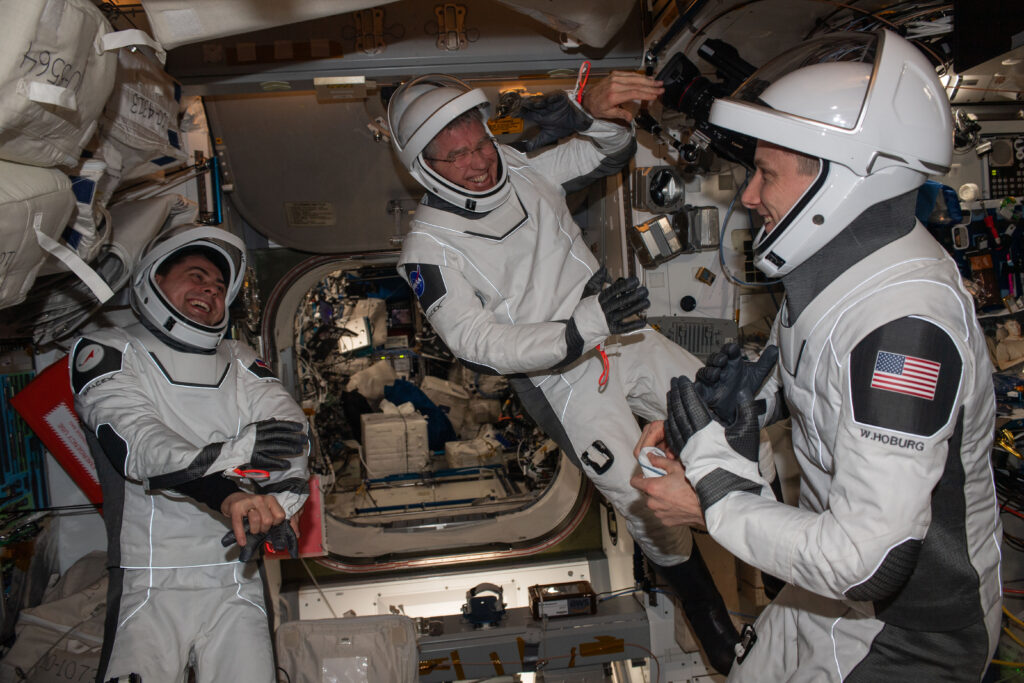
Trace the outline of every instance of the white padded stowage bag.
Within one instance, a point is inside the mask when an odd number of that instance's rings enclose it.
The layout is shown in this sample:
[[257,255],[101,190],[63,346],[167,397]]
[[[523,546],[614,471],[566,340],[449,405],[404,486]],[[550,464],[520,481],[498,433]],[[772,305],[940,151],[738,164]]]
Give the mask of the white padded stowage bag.
[[0,161],[0,309],[23,301],[50,249],[43,246],[55,244],[70,216],[75,203],[69,178],[59,170],[34,167]]
[[97,120],[113,88],[117,61],[116,55],[103,49],[103,36],[111,32],[111,27],[92,0],[0,0],[0,22],[4,36],[0,43],[0,159],[42,167],[77,165],[82,148],[95,132]]
[[[76,209],[61,242],[86,262],[91,264],[110,241],[110,217],[106,209],[108,202],[123,180],[186,162],[187,156],[180,148],[180,135],[178,131],[179,87],[163,69],[162,62],[166,55],[159,44],[141,30],[132,29],[105,34],[101,42],[107,51],[117,55],[117,74],[114,88],[99,119],[97,134],[91,139],[78,163],[68,170],[76,200]],[[67,271],[67,265],[54,257],[40,270],[40,276]]]
[[[110,207],[108,225],[112,230],[112,235],[100,245],[99,253],[92,265],[98,276],[115,292],[126,285],[146,246],[156,234],[167,228],[194,222],[197,214],[198,206],[181,195],[167,194],[148,199],[122,202]],[[91,294],[87,282],[74,280],[29,296],[29,301],[24,305],[26,322],[22,329],[30,328],[34,344],[43,345],[66,338],[79,330],[104,304]]]
[[416,683],[419,679],[419,661],[415,629],[412,619],[403,615],[369,616],[284,622],[277,628],[276,641],[279,669],[287,673],[286,679],[294,683],[322,683],[328,681],[360,683]]
[[[188,161],[188,156],[183,148],[179,126],[181,88],[164,69],[161,62],[148,48],[121,48],[118,52],[117,75],[113,92],[104,109],[99,121],[99,147],[103,158],[108,165],[108,172],[118,177],[121,182],[177,166]],[[109,146],[116,147],[117,154],[110,154]]]
[[[60,242],[80,257],[84,262],[91,263],[101,247],[109,240],[110,222],[104,203],[96,201],[98,184],[105,176],[106,163],[99,159],[82,159],[79,166],[70,170],[68,174],[72,184],[72,191],[75,197],[76,205],[68,225],[61,235]],[[61,259],[54,257],[47,260],[39,272],[39,277],[67,271],[68,267]]]
[[41,604],[20,610],[16,627],[17,639],[0,662],[0,683],[51,683],[94,680],[100,659],[104,625],[107,586],[106,555],[105,551],[93,551],[80,559],[63,574],[55,585],[47,589]]
[[[164,53],[149,36],[137,29],[106,34],[103,45],[117,55],[117,75],[113,91],[99,119],[97,133],[87,146],[83,157],[68,171],[77,203],[73,219],[62,241],[85,262],[92,263],[110,239],[110,219],[106,207],[115,191],[125,181],[181,165],[187,161],[187,155],[181,148],[181,138],[178,127],[180,88],[163,69],[160,59]],[[67,271],[67,266],[57,259],[50,259],[39,275]]]

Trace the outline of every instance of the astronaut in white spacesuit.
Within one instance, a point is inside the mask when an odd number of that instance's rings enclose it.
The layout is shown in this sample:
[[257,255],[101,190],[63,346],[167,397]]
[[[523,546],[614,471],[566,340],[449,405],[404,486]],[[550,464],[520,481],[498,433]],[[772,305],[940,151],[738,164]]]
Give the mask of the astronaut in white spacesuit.
[[[788,582],[757,621],[743,658],[732,669],[729,681],[979,681],[1000,635],[1000,524],[989,458],[994,424],[994,398],[985,340],[954,262],[914,217],[916,190],[928,174],[945,172],[951,162],[952,128],[948,100],[931,64],[912,44],[892,33],[884,32],[812,42],[766,65],[748,81],[758,92],[741,91],[712,105],[710,123],[758,139],[754,173],[741,199],[765,224],[755,239],[755,263],[768,275],[781,277],[787,291],[762,362],[745,362],[733,347],[711,359],[694,384],[684,377],[673,381],[666,423],[651,426],[637,448],[664,440],[680,461],[651,458],[669,473],[660,480],[633,480],[649,497],[649,506],[667,523],[704,525],[715,539],[742,560]],[[798,508],[777,502],[758,466],[758,429],[788,411],[802,480]],[[824,55],[861,56],[867,60],[820,63]]]
[[238,292],[245,272],[245,244],[221,228],[185,226],[164,233],[149,247],[132,278],[131,304],[139,321],[125,328],[104,328],[77,339],[71,354],[71,379],[77,413],[85,426],[103,489],[110,575],[104,643],[97,681],[138,673],[146,683],[181,681],[188,665],[194,668],[197,683],[234,680],[275,682],[276,677],[262,582],[256,563],[247,563],[263,545],[296,553],[294,524],[308,493],[306,420],[302,410],[248,345],[223,338],[229,322],[226,307]]
[[[605,277],[565,204],[565,193],[622,169],[636,151],[631,126],[601,119],[619,118],[628,125],[632,115],[619,105],[632,100],[651,100],[662,91],[658,82],[638,74],[617,72],[582,93],[549,95],[523,104],[525,117],[541,122],[541,134],[548,142],[579,132],[585,134],[528,155],[496,142],[486,126],[487,95],[452,77],[425,75],[403,84],[390,98],[388,116],[394,150],[415,179],[427,190],[405,240],[398,270],[412,287],[430,324],[462,363],[482,373],[507,375],[529,413],[583,470],[624,519],[633,538],[680,598],[684,610],[715,669],[728,669],[737,632],[687,529],[664,527],[643,505],[642,498],[628,483],[637,466],[630,453],[641,432],[634,416],[662,420],[669,377],[680,367],[698,370],[698,360],[632,316],[648,307],[647,292],[633,279],[621,279],[605,289]],[[601,344],[610,362],[606,373],[597,346]],[[543,146],[533,138],[526,148]]]

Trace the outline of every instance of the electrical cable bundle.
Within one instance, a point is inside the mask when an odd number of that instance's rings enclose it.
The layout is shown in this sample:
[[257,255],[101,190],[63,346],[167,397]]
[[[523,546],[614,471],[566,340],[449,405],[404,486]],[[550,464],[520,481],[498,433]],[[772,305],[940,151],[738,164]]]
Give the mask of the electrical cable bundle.
[[831,3],[839,5],[839,9],[823,18],[805,38],[824,33],[848,31],[855,32],[870,32],[880,28],[894,30],[914,42],[931,56],[936,65],[942,65],[948,70],[951,52],[948,45],[953,29],[953,3],[942,0],[896,2],[870,12],[855,7],[856,2],[844,3]]
[[[1018,440],[1024,437],[1024,425],[1018,420],[1009,423],[997,432],[993,448],[993,471],[998,503],[1000,511],[1008,513],[1024,520],[1024,464],[1017,446]],[[1004,545],[1019,552],[1024,552],[1024,537],[1018,536],[1006,530],[1004,525]]]

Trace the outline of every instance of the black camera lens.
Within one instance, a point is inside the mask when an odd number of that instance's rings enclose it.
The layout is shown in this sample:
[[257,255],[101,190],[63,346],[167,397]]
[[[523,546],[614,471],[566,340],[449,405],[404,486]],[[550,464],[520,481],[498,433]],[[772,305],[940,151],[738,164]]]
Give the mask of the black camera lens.
[[[682,52],[676,52],[656,78],[662,81],[665,91],[660,99],[664,106],[683,113],[693,119],[695,128],[703,134],[714,153],[731,161],[738,162],[751,169],[756,140],[745,135],[724,129],[709,123],[710,111],[716,97],[722,96],[720,85],[713,83],[701,75],[699,69]],[[683,158],[690,163],[696,163],[701,155],[697,145],[688,150],[684,147],[682,151]]]
[[722,90],[728,92],[733,92],[755,72],[756,68],[741,58],[735,47],[721,40],[709,39],[698,48],[698,55],[710,63],[716,68],[716,73],[723,79]]
[[661,97],[663,105],[681,112],[700,122],[706,122],[715,96],[715,87],[683,53],[677,51],[657,76],[657,80],[662,81],[665,91]]

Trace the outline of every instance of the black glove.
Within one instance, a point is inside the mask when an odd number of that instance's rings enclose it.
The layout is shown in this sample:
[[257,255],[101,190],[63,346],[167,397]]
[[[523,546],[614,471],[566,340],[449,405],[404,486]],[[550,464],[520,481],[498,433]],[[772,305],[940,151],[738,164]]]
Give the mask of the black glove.
[[583,291],[582,297],[592,296],[600,293],[605,285],[612,282],[605,267],[601,266],[591,277],[586,284]]
[[[297,539],[288,519],[274,526],[262,534],[251,534],[247,518],[243,522],[246,538],[246,544],[242,549],[239,556],[239,561],[244,563],[253,560],[263,549],[266,542],[273,551],[287,551],[292,559],[298,558]],[[221,540],[222,546],[227,547],[238,542],[233,530],[229,530]]]
[[[254,469],[267,471],[288,469],[289,465],[283,458],[298,456],[303,452],[308,440],[304,432],[304,425],[298,422],[271,419],[246,425],[238,438],[223,442],[212,443],[200,449],[193,461],[181,469],[147,478],[147,488],[152,490],[177,489],[182,485],[208,475],[235,469]],[[253,431],[255,435],[248,462],[238,465],[238,459],[245,456],[238,452],[240,443],[247,443],[248,434]]]
[[626,319],[639,313],[648,308],[650,304],[646,287],[640,286],[636,277],[626,279],[620,278],[598,294],[598,300],[605,316],[608,328],[611,334],[621,334],[631,332],[642,328],[645,324],[645,320],[639,319],[626,322]]
[[[686,376],[673,378],[667,397],[668,416],[665,422],[665,434],[670,449],[678,456],[692,437],[713,422],[710,411],[698,394],[694,384]],[[736,398],[735,419],[724,427],[725,441],[734,452],[753,462],[759,462],[759,429],[756,402],[746,389],[741,389]],[[722,425],[714,425],[720,429]]]
[[285,459],[300,455],[303,451],[308,439],[304,432],[304,425],[296,422],[273,419],[269,419],[256,423],[256,435],[251,459],[246,468],[271,471],[276,470],[285,470],[289,466]]
[[576,132],[586,130],[591,124],[591,118],[579,108],[573,106],[565,92],[554,92],[549,94],[523,98],[519,104],[519,116],[538,125],[540,129],[532,138],[523,141],[517,146],[527,152],[549,145]]
[[735,343],[729,343],[722,346],[720,350],[709,357],[705,366],[696,373],[696,391],[722,424],[730,424],[734,419],[740,391],[744,390],[751,396],[756,396],[762,385],[777,363],[779,353],[776,345],[768,345],[757,362],[749,362],[742,358],[740,346]]

